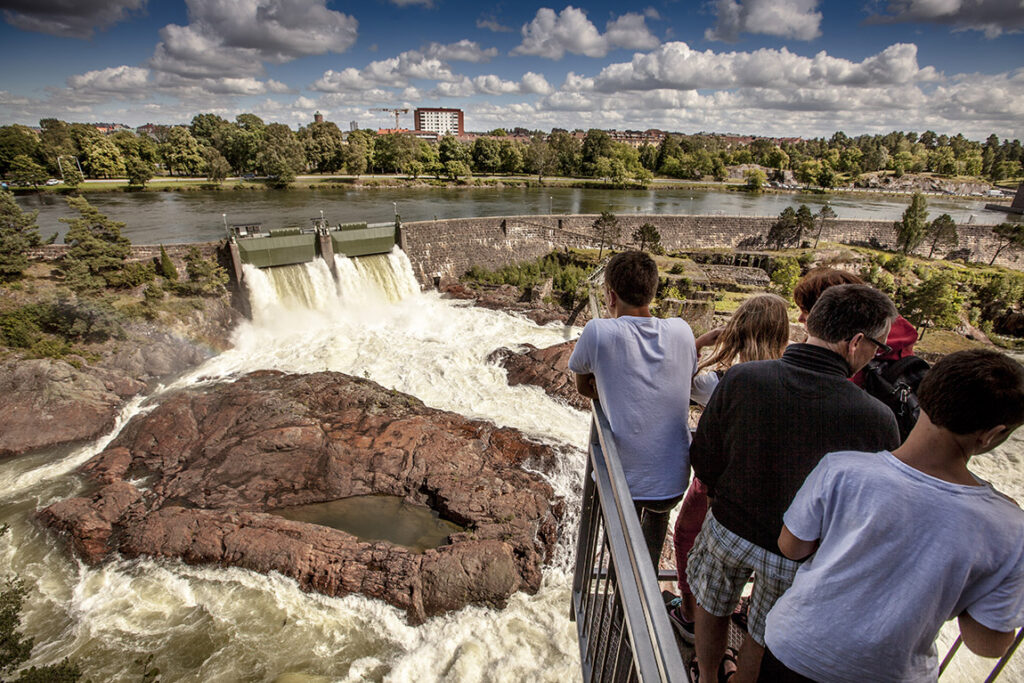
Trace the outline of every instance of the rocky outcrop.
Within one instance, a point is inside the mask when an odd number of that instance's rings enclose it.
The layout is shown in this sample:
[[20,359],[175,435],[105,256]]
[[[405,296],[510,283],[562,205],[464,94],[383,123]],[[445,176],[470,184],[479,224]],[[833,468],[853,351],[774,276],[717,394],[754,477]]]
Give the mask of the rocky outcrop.
[[0,364],[0,414],[4,415],[4,427],[0,432],[0,456],[18,455],[32,450],[93,439],[110,430],[126,400],[147,390],[148,383],[181,373],[200,364],[229,345],[230,332],[240,317],[223,299],[201,300],[202,309],[191,306],[181,315],[154,322],[131,321],[120,328],[120,339],[107,339],[100,343],[80,343],[89,360],[81,356],[69,356],[64,359],[28,359],[13,357]]
[[[470,300],[477,306],[493,310],[499,310],[523,316],[542,326],[556,321],[568,325],[573,312],[555,303],[550,303],[544,300],[551,295],[550,282],[545,283],[535,289],[529,289],[524,292],[512,285],[477,285],[471,286],[453,281],[442,284],[440,290],[446,298]],[[573,325],[583,326],[589,319],[589,307],[583,306],[572,321]]]
[[[109,447],[86,464],[82,471],[100,487],[90,496],[61,501],[38,513],[44,523],[69,535],[73,548],[89,562],[98,562],[114,551],[126,556],[178,557],[187,562],[237,566],[263,572],[276,571],[296,579],[302,587],[335,596],[358,592],[406,609],[412,623],[471,603],[501,606],[515,590],[536,591],[541,581],[540,567],[553,550],[562,509],[549,485],[531,471],[548,468],[557,454],[549,447],[529,441],[517,431],[426,407],[416,399],[365,380],[329,372],[298,376],[267,371],[250,374],[232,383],[175,392],[148,415],[135,417]],[[383,541],[364,541],[340,530],[288,520],[270,513],[274,509],[369,494],[401,496],[411,503],[427,506],[467,530],[448,537],[450,543],[421,554]]]
[[541,349],[529,344],[524,344],[521,351],[502,347],[489,355],[488,361],[506,368],[509,386],[528,384],[538,386],[551,396],[561,400],[573,407],[583,411],[590,411],[589,401],[576,390],[574,377],[568,366],[568,362],[575,345],[575,339],[556,345]]
[[112,427],[118,411],[125,399],[145,389],[144,383],[120,373],[100,368],[78,368],[63,360],[45,359],[15,360],[5,361],[0,367],[0,412],[3,416],[4,427],[0,432],[0,456],[14,455],[56,444],[92,439],[107,431]]

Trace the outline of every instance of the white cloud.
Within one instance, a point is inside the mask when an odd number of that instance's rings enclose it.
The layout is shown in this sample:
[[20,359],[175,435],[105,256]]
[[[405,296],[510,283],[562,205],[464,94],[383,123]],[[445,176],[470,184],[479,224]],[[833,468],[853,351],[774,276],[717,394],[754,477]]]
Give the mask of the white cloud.
[[352,92],[377,86],[402,87],[409,85],[410,80],[419,79],[441,81],[455,81],[460,78],[452,73],[449,67],[440,59],[429,57],[415,51],[409,51],[392,58],[372,62],[361,70],[351,67],[339,71],[329,70],[309,87],[314,90],[322,92]]
[[644,15],[630,13],[621,16],[613,21],[609,22],[606,28],[605,38],[610,44],[628,49],[641,50],[650,50],[659,46],[660,42],[647,28]]
[[983,31],[988,38],[995,38],[1005,32],[1019,32],[1024,30],[1024,4],[1018,0],[890,0],[887,5],[887,11],[870,17],[869,21],[884,23],[907,22],[928,22],[952,26],[957,29]]
[[612,64],[604,68],[593,81],[593,88],[605,92],[624,90],[648,90],[661,88],[694,89],[752,87],[774,87],[778,88],[837,85],[865,86],[870,85],[901,84],[936,79],[936,73],[930,66],[920,70],[917,63],[917,47],[912,44],[894,44],[878,54],[859,62],[832,57],[823,51],[810,58],[797,55],[785,49],[763,49],[750,52],[717,53],[710,50],[701,52],[691,49],[685,42],[665,43],[655,52],[635,55],[631,62]]
[[813,40],[821,35],[820,25],[823,15],[816,10],[820,0],[715,0],[713,10],[716,15],[716,25],[705,32],[705,39],[735,42],[741,33],[763,34],[805,40]]
[[606,33],[602,35],[586,15],[584,11],[568,5],[560,14],[549,8],[540,8],[532,21],[522,27],[523,41],[510,53],[514,55],[532,55],[556,60],[562,58],[566,52],[593,57],[603,57],[611,48],[620,47],[631,49],[654,49],[660,42],[648,29],[643,15],[632,13],[625,14],[607,23]]
[[430,43],[423,51],[426,56],[446,61],[461,61],[473,63],[483,63],[489,61],[499,54],[496,48],[483,49],[474,41],[464,39],[457,42],[449,44]]
[[142,96],[149,85],[149,70],[144,68],[126,66],[122,65],[101,70],[95,70],[69,77],[68,84],[72,89],[89,91],[97,93],[123,94],[130,96]]
[[160,30],[161,41],[156,47],[150,65],[154,70],[167,72],[188,78],[239,78],[260,76],[264,73],[263,62],[282,63],[298,57],[346,51],[356,40],[358,22],[350,16],[326,8],[324,0],[187,0],[190,22],[187,26],[169,24]]
[[220,39],[226,47],[256,49],[265,61],[282,62],[302,56],[344,52],[355,43],[358,25],[357,19],[340,12],[327,9],[325,0],[187,0],[190,22],[195,28]]
[[521,78],[521,92],[525,93],[546,95],[552,93],[553,89],[543,75],[532,72],[528,72]]
[[216,37],[190,26],[181,26],[170,24],[160,30],[161,42],[157,44],[154,54],[149,63],[154,70],[174,74],[185,78],[236,77],[263,75],[264,69],[257,50],[250,48],[233,48],[224,46]]
[[492,31],[493,32],[513,32],[512,28],[502,24],[492,17],[490,18],[481,18],[476,21],[476,27]]
[[104,29],[127,18],[133,13],[141,11],[147,5],[145,0],[3,0],[4,19],[10,24],[19,29],[65,37],[86,38],[91,37],[95,29]]

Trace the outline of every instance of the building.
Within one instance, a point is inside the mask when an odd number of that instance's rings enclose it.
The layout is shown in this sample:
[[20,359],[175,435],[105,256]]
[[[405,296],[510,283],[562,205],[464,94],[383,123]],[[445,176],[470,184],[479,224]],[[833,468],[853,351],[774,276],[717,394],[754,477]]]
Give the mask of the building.
[[314,123],[323,123],[324,119],[323,115],[318,111],[316,111],[314,115]]
[[414,112],[414,128],[418,131],[431,131],[442,135],[449,134],[460,136],[465,134],[464,121],[464,115],[462,109],[434,108],[416,108]]
[[350,131],[355,131],[359,129],[359,126],[357,121],[350,121]]

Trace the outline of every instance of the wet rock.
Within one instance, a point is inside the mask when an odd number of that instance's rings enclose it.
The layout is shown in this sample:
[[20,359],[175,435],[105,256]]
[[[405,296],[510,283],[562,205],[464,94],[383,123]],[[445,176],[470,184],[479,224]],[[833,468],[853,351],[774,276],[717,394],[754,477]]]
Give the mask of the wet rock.
[[[493,310],[499,310],[526,317],[539,325],[544,325],[554,322],[568,323],[574,311],[564,309],[560,304],[550,302],[550,279],[537,288],[524,293],[517,287],[510,285],[468,285],[456,282],[443,284],[440,291],[447,298],[473,301],[476,306]],[[589,319],[589,310],[585,305],[573,320],[571,324],[583,326]]]
[[540,387],[549,395],[565,402],[569,405],[583,411],[590,411],[589,401],[576,390],[574,374],[568,369],[568,361],[575,344],[575,339],[564,343],[541,349],[527,343],[519,350],[501,348],[491,353],[487,360],[506,368],[509,386],[528,384]]
[[144,383],[106,369],[86,366],[78,368],[63,360],[47,359],[14,359],[0,365],[0,412],[3,416],[4,427],[0,432],[0,456],[14,455],[57,444],[93,439],[110,429],[124,400],[146,388]]
[[[549,485],[529,470],[543,470],[554,462],[554,449],[528,440],[515,430],[425,407],[416,399],[365,380],[328,372],[301,376],[265,371],[247,375],[234,382],[176,392],[149,414],[135,417],[110,446],[83,466],[84,475],[105,485],[91,498],[75,498],[51,505],[40,513],[41,520],[71,537],[71,546],[88,561],[96,562],[111,553],[182,558],[185,562],[237,566],[263,572],[277,571],[295,579],[303,588],[336,596],[358,591],[406,610],[412,622],[471,603],[501,606],[515,590],[536,591],[540,584],[540,567],[553,550],[562,509]],[[394,495],[430,508],[468,530],[450,536],[450,544],[420,554],[384,541],[364,541],[337,529],[288,520],[268,513],[274,509],[370,494]]]

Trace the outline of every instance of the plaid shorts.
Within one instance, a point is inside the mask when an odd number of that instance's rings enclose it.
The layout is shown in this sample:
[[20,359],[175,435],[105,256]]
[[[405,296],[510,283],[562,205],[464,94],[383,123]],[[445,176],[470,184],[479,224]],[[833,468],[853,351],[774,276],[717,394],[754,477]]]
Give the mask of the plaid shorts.
[[757,643],[763,646],[766,615],[776,601],[791,584],[799,564],[747,541],[722,526],[709,510],[702,528],[688,556],[687,579],[698,604],[712,615],[722,617],[731,615],[751,574],[755,576],[748,614],[748,632]]

